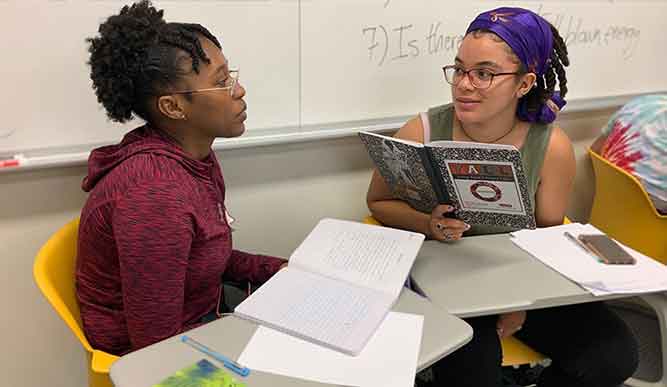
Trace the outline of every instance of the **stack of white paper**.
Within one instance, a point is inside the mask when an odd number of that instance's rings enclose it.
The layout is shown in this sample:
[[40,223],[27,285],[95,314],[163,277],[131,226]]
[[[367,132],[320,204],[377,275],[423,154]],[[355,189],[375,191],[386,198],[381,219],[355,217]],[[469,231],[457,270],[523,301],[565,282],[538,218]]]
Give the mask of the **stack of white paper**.
[[582,286],[596,296],[617,293],[647,293],[667,290],[667,267],[656,261],[626,246],[621,245],[637,260],[635,265],[610,265],[599,262],[580,247],[565,237],[564,232],[568,232],[576,237],[580,234],[604,234],[592,225],[584,225],[577,223],[564,225],[534,230],[523,230],[512,233],[512,241],[519,247],[531,254],[544,263]]
[[353,357],[294,337],[271,329],[260,326],[248,343],[238,362],[251,369],[320,382],[341,385],[365,387],[400,387],[413,386],[422,334],[423,316],[418,315],[390,312],[361,353]]

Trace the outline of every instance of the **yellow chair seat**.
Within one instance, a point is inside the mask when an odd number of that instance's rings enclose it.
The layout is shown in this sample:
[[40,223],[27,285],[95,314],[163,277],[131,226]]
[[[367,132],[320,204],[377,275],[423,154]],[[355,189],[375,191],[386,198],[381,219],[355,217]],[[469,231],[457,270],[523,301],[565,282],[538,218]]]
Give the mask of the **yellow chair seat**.
[[34,279],[44,296],[67,325],[88,353],[90,361],[89,370],[89,387],[113,387],[108,375],[111,365],[118,357],[99,350],[93,349],[84,334],[81,321],[79,308],[75,290],[75,275],[77,236],[79,220],[75,219],[64,226],[53,235],[38,252],[33,268]]
[[382,224],[376,220],[373,216],[369,215],[363,219],[363,223],[367,224],[374,225],[382,226]]
[[513,336],[505,338],[501,341],[503,357],[502,366],[515,366],[525,364],[534,364],[546,359],[547,357],[536,351]]
[[100,350],[93,350],[92,354],[91,363],[91,369],[95,372],[100,373],[104,373],[108,374],[109,370],[111,366],[119,357],[105,352]]

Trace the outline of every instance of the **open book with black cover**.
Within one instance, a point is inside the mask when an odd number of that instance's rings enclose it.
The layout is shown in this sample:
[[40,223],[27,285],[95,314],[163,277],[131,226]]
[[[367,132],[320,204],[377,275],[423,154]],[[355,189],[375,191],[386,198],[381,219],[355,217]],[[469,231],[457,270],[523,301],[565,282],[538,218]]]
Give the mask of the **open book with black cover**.
[[405,201],[416,210],[428,213],[439,204],[449,204],[455,207],[455,216],[471,225],[489,225],[506,227],[514,229],[534,229],[536,225],[520,153],[514,146],[506,145],[451,141],[440,141],[423,144],[367,132],[360,132],[359,135],[376,167],[395,196]]
[[334,219],[322,219],[290,257],[288,267],[281,270],[242,303],[235,308],[234,314],[238,316],[301,338],[352,355],[359,354],[385,317],[398,297],[424,239],[424,234],[390,228]]

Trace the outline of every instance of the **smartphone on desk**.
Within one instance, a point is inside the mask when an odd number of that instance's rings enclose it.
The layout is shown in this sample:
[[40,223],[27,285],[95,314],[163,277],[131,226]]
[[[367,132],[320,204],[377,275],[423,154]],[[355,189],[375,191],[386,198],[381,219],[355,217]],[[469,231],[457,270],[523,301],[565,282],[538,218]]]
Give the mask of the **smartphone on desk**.
[[606,235],[602,234],[582,234],[578,236],[579,241],[588,249],[596,255],[603,263],[610,264],[635,264],[636,262],[635,258],[633,257],[617,243]]

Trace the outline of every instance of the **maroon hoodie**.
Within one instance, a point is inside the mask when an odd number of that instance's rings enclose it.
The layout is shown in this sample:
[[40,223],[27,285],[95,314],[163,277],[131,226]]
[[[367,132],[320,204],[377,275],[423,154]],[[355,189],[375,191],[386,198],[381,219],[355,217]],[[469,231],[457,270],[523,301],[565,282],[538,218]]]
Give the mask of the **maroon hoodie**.
[[250,254],[232,249],[231,231],[225,215],[225,187],[219,164],[213,152],[202,161],[192,159],[163,133],[147,127],[141,127],[127,134],[120,144],[100,148],[93,151],[88,162],[88,174],[81,187],[90,194],[80,218],[76,280],[77,293],[84,330],[93,347],[115,354],[121,354],[138,349],[199,325],[201,318],[216,308],[221,277],[235,281],[248,281],[259,284],[269,279],[284,261],[278,258]]

